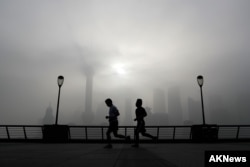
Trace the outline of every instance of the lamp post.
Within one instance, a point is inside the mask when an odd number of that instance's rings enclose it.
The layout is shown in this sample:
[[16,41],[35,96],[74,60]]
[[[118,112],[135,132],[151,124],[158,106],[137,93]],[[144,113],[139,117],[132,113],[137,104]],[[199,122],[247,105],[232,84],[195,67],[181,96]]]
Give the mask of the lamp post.
[[58,96],[57,108],[56,117],[55,125],[59,124],[58,123],[58,116],[59,108],[60,94],[61,86],[62,86],[64,81],[64,77],[62,76],[58,76],[57,82],[58,82],[59,89]]
[[199,87],[200,85],[201,96],[202,110],[203,121],[203,125],[207,124],[205,122],[205,116],[204,109],[203,98],[202,85],[203,87],[204,80],[202,75],[198,75],[200,76],[197,76],[197,80]]
[[215,124],[206,124],[205,121],[205,115],[204,111],[203,96],[202,88],[204,81],[203,77],[204,76],[200,75],[198,77],[197,75],[197,80],[199,87],[200,85],[201,97],[202,108],[203,124],[201,125],[193,125],[191,130],[192,132],[192,140],[198,142],[206,141],[209,142],[217,141],[218,137],[218,126]]
[[64,81],[64,77],[62,76],[58,76],[57,82],[59,87],[58,98],[57,107],[56,118],[55,125],[44,125],[43,130],[43,138],[44,142],[68,142],[69,136],[69,129],[68,125],[58,125],[58,118],[59,110],[60,94],[61,86],[62,86]]

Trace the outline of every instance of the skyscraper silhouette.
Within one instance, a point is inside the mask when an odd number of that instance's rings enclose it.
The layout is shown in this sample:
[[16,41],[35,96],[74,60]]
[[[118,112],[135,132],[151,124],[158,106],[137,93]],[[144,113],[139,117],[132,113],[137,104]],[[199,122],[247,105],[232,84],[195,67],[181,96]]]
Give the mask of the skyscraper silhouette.
[[182,125],[183,123],[183,116],[181,102],[180,89],[177,87],[173,87],[168,90],[168,107],[169,117],[169,121],[171,125]]
[[153,108],[152,107],[153,114],[152,118],[154,123],[154,125],[168,125],[169,121],[168,116],[166,109],[166,100],[164,91],[160,89],[155,89],[154,91]]
[[85,92],[86,90],[85,95],[85,110],[83,114],[83,118],[84,124],[85,124],[91,125],[93,123],[94,115],[92,109],[93,87],[93,72],[91,68],[89,69],[85,72],[86,74],[86,87]]

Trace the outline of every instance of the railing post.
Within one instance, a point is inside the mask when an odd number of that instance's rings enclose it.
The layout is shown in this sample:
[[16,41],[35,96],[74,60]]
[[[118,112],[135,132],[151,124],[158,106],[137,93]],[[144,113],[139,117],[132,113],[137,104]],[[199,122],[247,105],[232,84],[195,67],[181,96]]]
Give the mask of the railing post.
[[44,139],[44,126],[41,126],[42,135],[42,139]]
[[127,136],[127,127],[125,127],[125,136]]
[[239,136],[240,126],[238,126],[237,131],[236,138],[238,141]]
[[85,126],[85,132],[86,142],[88,139],[88,135],[87,126]]
[[174,125],[173,136],[173,140],[175,140],[175,135],[176,127]]
[[10,140],[10,136],[8,128],[8,126],[6,126],[6,130],[8,138],[8,140]]
[[191,129],[190,130],[190,134],[189,138],[191,141],[192,137],[192,127],[190,127]]
[[23,129],[25,140],[27,140],[27,136],[25,126],[23,126]]
[[161,127],[157,126],[157,139],[159,139],[159,128]]
[[104,141],[104,132],[103,127],[101,127],[102,137],[102,141]]
[[134,128],[133,134],[134,132],[134,141],[136,141],[136,137],[135,132],[136,128],[134,126],[133,130]]
[[70,129],[71,129],[70,126],[68,130],[69,140],[71,140],[71,136]]

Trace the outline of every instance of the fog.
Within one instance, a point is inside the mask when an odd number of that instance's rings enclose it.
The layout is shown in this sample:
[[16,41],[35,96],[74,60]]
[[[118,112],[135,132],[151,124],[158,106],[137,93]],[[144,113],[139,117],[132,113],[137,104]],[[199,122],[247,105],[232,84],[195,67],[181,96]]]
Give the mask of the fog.
[[193,0],[189,1],[181,0],[78,0],[74,1],[66,0],[0,0],[0,124],[53,124],[55,119],[58,93],[57,77],[62,74],[65,79],[61,91],[58,123],[76,125],[107,125],[105,117],[109,111],[103,100],[111,98],[120,111],[120,125],[134,125],[135,109],[135,100],[141,97],[148,114],[146,125],[171,125],[198,124],[202,123],[201,101],[200,90],[196,78],[199,74],[204,76],[203,92],[206,123],[229,124],[250,124],[250,105],[249,101],[250,69],[250,32],[250,0],[236,0],[207,1]]

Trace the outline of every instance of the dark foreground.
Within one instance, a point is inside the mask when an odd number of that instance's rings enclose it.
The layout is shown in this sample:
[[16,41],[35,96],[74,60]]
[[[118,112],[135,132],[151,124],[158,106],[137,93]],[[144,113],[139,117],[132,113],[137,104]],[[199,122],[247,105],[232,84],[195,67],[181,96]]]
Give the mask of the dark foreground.
[[197,144],[191,143],[145,144],[141,144],[140,148],[132,148],[130,144],[114,144],[112,149],[104,149],[104,144],[73,144],[75,143],[67,144],[54,144],[32,143],[0,143],[0,166],[3,167],[56,167],[153,167],[203,167],[204,165],[205,151],[210,150],[246,150],[250,151],[250,143],[215,143],[211,144],[201,143]]

